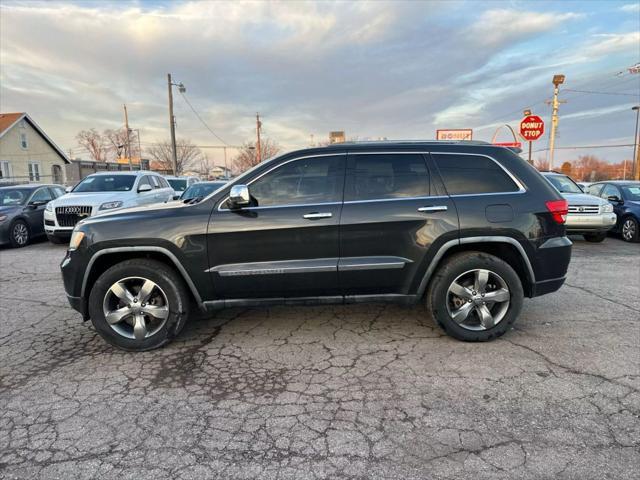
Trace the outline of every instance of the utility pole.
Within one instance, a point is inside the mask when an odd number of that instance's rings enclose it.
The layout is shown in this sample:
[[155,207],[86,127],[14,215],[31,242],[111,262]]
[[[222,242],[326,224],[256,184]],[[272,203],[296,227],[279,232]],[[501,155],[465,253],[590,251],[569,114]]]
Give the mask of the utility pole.
[[256,130],[257,134],[256,153],[257,163],[260,163],[262,161],[261,150],[261,143],[260,136],[261,126],[261,122],[259,117],[259,113],[256,113]]
[[173,170],[174,175],[178,175],[177,168],[177,151],[176,147],[175,124],[175,119],[173,109],[172,78],[170,73],[167,74],[168,84],[169,112],[170,127],[171,143],[171,150]]
[[636,112],[636,123],[635,128],[634,147],[634,151],[632,169],[632,176],[634,180],[640,180],[640,134],[639,130],[640,110],[640,105],[636,105],[631,109]]
[[553,170],[555,139],[558,123],[558,112],[559,104],[564,102],[558,100],[559,89],[559,85],[564,83],[565,75],[559,74],[554,76],[552,82],[554,86],[554,91],[552,103],[552,122],[549,147],[549,171]]
[[132,165],[131,153],[130,140],[130,132],[128,120],[128,114],[126,104],[123,104],[124,111],[125,127],[126,136],[125,149],[126,154],[128,159],[129,169],[131,171],[133,170]]

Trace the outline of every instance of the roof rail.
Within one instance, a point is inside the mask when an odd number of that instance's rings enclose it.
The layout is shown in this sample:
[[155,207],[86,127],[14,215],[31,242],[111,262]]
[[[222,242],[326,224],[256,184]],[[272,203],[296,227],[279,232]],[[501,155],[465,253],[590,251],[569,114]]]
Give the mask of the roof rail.
[[459,144],[482,145],[491,145],[491,143],[489,142],[477,140],[418,140],[414,139],[410,140],[402,140],[389,139],[385,140],[359,140],[342,142],[328,145],[348,145],[371,144],[386,144],[390,143],[397,144],[421,144],[425,143],[442,144]]

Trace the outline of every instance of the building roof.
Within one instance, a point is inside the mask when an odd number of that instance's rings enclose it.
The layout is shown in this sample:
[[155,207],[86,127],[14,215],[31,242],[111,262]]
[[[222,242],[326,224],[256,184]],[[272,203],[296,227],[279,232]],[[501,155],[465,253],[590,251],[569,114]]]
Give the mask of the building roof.
[[17,112],[13,113],[0,113],[0,139],[19,122],[23,119],[27,121],[40,135],[63,160],[66,163],[70,163],[70,161],[66,154],[54,143],[26,112]]

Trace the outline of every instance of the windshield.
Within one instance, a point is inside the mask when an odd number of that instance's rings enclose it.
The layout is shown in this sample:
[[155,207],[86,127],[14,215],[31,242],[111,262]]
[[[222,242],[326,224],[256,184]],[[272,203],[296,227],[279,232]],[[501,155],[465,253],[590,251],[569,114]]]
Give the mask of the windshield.
[[636,186],[621,186],[622,192],[623,190],[623,195],[624,199],[632,201],[640,201],[640,185]]
[[176,191],[185,191],[187,185],[187,181],[184,179],[167,179],[167,180],[172,188]]
[[24,205],[31,192],[29,189],[21,189],[18,188],[14,189],[0,189],[0,206],[11,206]]
[[567,176],[561,175],[549,175],[544,177],[560,192],[563,193],[584,193],[580,188],[572,179]]
[[224,185],[226,182],[218,182],[214,183],[198,183],[191,186],[183,192],[180,198],[183,200],[204,197],[208,195]]
[[134,175],[96,175],[87,177],[83,180],[73,189],[73,193],[88,192],[101,192],[124,191],[130,191],[132,188],[136,178]]

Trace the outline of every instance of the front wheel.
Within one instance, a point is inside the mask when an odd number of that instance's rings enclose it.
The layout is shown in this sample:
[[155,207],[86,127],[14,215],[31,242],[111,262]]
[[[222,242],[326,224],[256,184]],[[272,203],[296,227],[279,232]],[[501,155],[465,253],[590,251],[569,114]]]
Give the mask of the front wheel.
[[17,220],[10,226],[10,237],[9,239],[11,244],[14,248],[18,248],[26,246],[29,242],[30,238],[30,232],[29,228],[26,223],[22,220]]
[[182,278],[172,269],[162,262],[144,259],[135,259],[122,262],[111,267],[100,276],[92,288],[89,299],[89,312],[93,325],[101,336],[109,343],[121,349],[129,351],[144,351],[157,348],[171,341],[182,330],[188,315],[189,297]]
[[427,304],[437,322],[446,333],[457,339],[465,341],[488,341],[503,335],[512,325],[520,313],[524,296],[521,281],[511,266],[499,258],[482,252],[465,252],[453,256],[446,260],[432,280],[427,297]]
[[640,242],[640,232],[639,228],[638,221],[632,217],[628,217],[623,219],[621,230],[622,238],[624,241],[631,242]]

